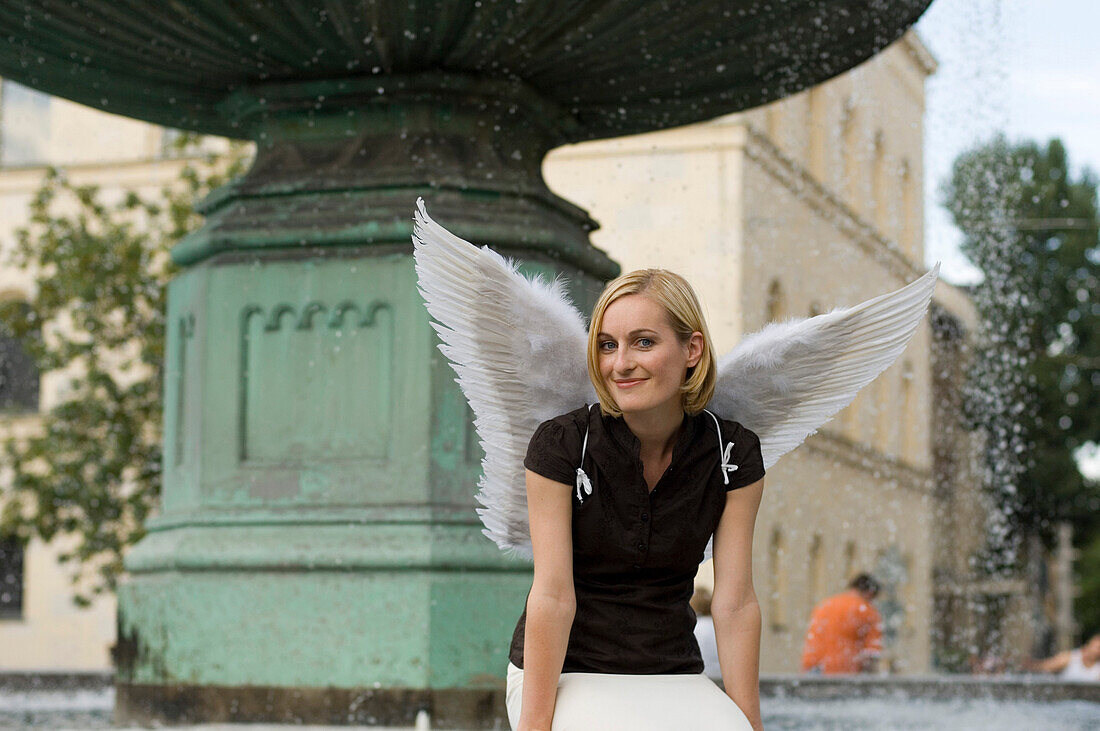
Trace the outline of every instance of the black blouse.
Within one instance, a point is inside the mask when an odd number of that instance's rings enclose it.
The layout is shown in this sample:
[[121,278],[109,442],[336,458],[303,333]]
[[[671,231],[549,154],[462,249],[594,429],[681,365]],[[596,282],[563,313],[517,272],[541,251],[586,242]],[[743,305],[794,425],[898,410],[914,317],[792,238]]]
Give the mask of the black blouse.
[[[736,465],[725,485],[721,468],[722,456],[714,420],[707,411],[685,418],[667,470],[650,493],[644,480],[639,442],[622,419],[603,415],[597,406],[581,408],[540,424],[530,442],[524,465],[533,472],[570,486],[572,497],[573,568],[576,610],[562,671],[626,674],[678,674],[703,672],[703,662],[694,636],[695,614],[689,605],[695,576],[708,541],[716,529],[725,504],[726,492],[759,481],[765,474],[758,436],[738,423],[721,419],[721,450],[733,443],[727,462]],[[526,610],[515,627],[509,658],[522,669]],[[583,466],[592,486],[591,495],[575,487],[586,427],[589,431]]]

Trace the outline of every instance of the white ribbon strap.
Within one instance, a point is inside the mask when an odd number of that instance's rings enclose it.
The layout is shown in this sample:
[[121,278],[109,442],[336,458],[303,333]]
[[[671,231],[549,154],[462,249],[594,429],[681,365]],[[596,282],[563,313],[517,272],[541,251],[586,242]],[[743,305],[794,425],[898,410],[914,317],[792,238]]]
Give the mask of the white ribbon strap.
[[[586,429],[582,446],[582,453],[580,461],[580,465],[576,470],[576,476],[577,498],[579,501],[583,501],[582,491],[587,495],[592,495],[592,486],[589,478],[583,469],[583,465],[586,449],[589,430],[589,425],[586,423]],[[590,417],[591,407],[589,407],[589,419]]]
[[730,455],[734,442],[728,442],[723,449],[720,423],[715,415],[708,410],[704,409],[712,418],[715,423],[718,436],[718,440],[719,452],[721,456],[721,467],[724,484],[729,485],[729,473],[737,470],[738,466],[733,464],[729,464]]

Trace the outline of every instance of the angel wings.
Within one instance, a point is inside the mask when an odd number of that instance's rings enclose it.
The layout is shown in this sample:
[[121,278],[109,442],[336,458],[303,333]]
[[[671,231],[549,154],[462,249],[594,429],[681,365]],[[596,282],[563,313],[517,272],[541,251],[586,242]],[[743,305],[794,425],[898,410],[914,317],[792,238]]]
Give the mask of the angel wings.
[[[423,200],[418,198],[413,235],[415,266],[422,295],[441,341],[440,350],[448,358],[475,415],[475,428],[485,455],[477,499],[485,534],[501,548],[531,556],[523,460],[530,437],[541,422],[596,400],[585,366],[586,329],[584,319],[567,299],[561,282],[524,278],[513,263],[486,247],[478,248],[446,230],[428,216]],[[709,408],[755,432],[759,436],[766,469],[803,441],[855,397],[856,393],[898,358],[923,317],[935,286],[938,266],[900,290],[814,317],[771,324],[747,337],[720,360],[717,388]]]

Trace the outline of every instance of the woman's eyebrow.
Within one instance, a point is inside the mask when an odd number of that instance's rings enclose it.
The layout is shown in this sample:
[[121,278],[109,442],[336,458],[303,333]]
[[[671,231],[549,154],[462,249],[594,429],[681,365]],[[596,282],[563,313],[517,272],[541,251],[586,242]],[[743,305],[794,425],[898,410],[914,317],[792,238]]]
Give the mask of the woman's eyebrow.
[[[636,336],[640,334],[646,333],[656,335],[660,334],[656,331],[651,329],[645,328],[632,330],[627,336]],[[597,337],[613,337],[609,334],[601,331],[597,333]]]

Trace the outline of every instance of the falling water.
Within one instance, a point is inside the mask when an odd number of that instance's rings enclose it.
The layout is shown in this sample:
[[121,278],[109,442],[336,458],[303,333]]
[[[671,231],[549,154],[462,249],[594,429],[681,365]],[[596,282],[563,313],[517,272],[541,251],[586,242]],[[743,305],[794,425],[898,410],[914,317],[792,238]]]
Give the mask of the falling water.
[[[1025,377],[1032,358],[1025,334],[1037,303],[1028,300],[1015,266],[1015,233],[1006,204],[1013,196],[1008,156],[996,156],[965,185],[980,194],[983,210],[968,213],[983,220],[982,234],[974,242],[974,259],[984,263],[985,276],[971,265],[954,267],[963,273],[960,283],[971,284],[970,294],[981,319],[975,342],[975,358],[965,398],[972,423],[986,428],[986,458],[977,471],[988,490],[984,549],[974,558],[973,573],[990,578],[1009,578],[1018,568],[1020,537],[1011,527],[1018,504],[1018,487],[1028,459],[1026,426],[1032,411]],[[967,0],[963,2],[934,4],[919,26],[941,66],[928,83],[927,146],[928,231],[926,236],[928,259],[958,260],[959,233],[953,229],[941,203],[940,185],[949,177],[952,161],[963,151],[987,142],[1009,126],[1008,73],[1010,56],[1020,40],[1012,37],[1008,16],[1021,13],[1018,0]],[[995,627],[990,648],[967,648],[971,655],[990,649],[1003,657],[1003,638]]]

